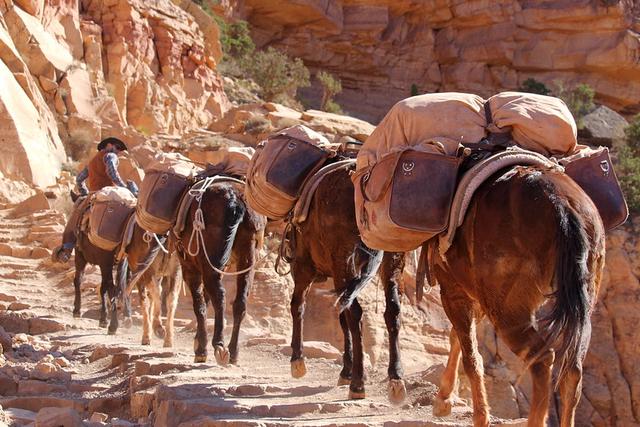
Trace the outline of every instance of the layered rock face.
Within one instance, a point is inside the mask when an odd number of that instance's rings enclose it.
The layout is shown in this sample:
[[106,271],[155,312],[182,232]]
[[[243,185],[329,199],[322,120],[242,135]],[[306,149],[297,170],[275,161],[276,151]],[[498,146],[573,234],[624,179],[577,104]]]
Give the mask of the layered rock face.
[[2,142],[9,155],[0,159],[0,170],[5,176],[42,186],[53,183],[66,156],[61,141],[73,147],[91,146],[106,134],[123,136],[132,142],[152,133],[177,133],[207,125],[226,110],[228,102],[222,90],[222,82],[214,70],[220,55],[217,26],[202,10],[196,17],[182,9],[192,7],[191,2],[177,5],[168,0],[109,0],[105,1],[79,0],[1,0],[0,5],[0,71],[4,87],[0,94],[0,122],[2,126]]
[[[336,100],[349,112],[370,121],[378,121],[393,103],[411,95],[412,84],[421,92],[467,91],[486,96],[502,90],[514,89],[531,76],[553,88],[555,80],[567,86],[585,82],[596,90],[598,99],[612,108],[630,113],[639,111],[640,83],[640,35],[640,13],[635,1],[566,0],[558,1],[536,0],[473,0],[464,2],[449,0],[320,0],[284,1],[238,0],[230,2],[233,14],[250,22],[258,46],[272,45],[302,59],[313,69],[327,69],[342,79],[344,91]],[[303,96],[314,96],[314,89]]]

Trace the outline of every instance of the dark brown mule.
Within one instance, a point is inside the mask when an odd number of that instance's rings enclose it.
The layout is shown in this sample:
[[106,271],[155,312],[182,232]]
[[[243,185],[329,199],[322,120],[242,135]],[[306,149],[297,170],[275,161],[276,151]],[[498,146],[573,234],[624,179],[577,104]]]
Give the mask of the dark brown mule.
[[[125,322],[130,325],[131,321],[130,306],[128,300],[121,289],[117,288],[114,283],[113,276],[113,271],[115,263],[115,257],[117,249],[112,251],[107,251],[95,246],[90,242],[87,234],[81,230],[77,230],[77,241],[75,247],[75,270],[74,283],[75,293],[73,313],[74,317],[80,317],[81,313],[81,286],[84,276],[85,269],[87,264],[98,265],[101,273],[100,298],[101,302],[101,306],[99,323],[100,327],[108,327],[108,334],[115,334],[119,326],[118,322],[117,309],[118,297],[123,295],[123,302],[125,314]],[[107,298],[109,299],[111,312],[110,322],[107,324]],[[75,203],[77,196],[72,193],[72,198]]]
[[[205,362],[207,358],[207,336],[206,323],[207,301],[211,301],[215,312],[215,323],[212,343],[218,364],[236,363],[238,359],[238,340],[241,323],[246,313],[247,298],[254,278],[254,265],[264,234],[267,219],[248,208],[244,197],[242,184],[219,182],[211,185],[202,196],[201,205],[203,225],[202,238],[198,240],[200,245],[196,256],[189,255],[195,252],[197,233],[193,237],[191,248],[189,246],[198,209],[198,203],[196,199],[191,204],[182,238],[182,242],[178,247],[184,280],[191,292],[197,324],[197,328],[194,347],[196,362]],[[233,315],[234,321],[231,339],[227,350],[224,345],[223,332],[224,325],[225,291],[220,273],[230,261],[234,261],[237,270],[246,272],[237,275],[236,296],[233,306]]]
[[[150,332],[152,328],[157,337],[164,339],[164,347],[173,347],[174,331],[173,325],[180,284],[178,277],[179,263],[177,254],[164,253],[161,249],[159,244],[154,238],[147,242],[145,238],[145,231],[136,224],[133,231],[131,241],[126,248],[126,257],[118,266],[118,288],[123,289],[132,289],[128,281],[134,280],[139,293],[143,322],[142,345],[151,345]],[[166,307],[164,328],[160,318],[161,305]],[[131,278],[126,274],[127,266],[131,273]]]
[[435,274],[440,283],[443,306],[453,325],[449,359],[434,406],[434,415],[447,415],[451,410],[452,393],[455,387],[460,354],[472,387],[475,426],[489,426],[489,412],[483,377],[483,363],[477,347],[476,324],[485,314],[492,323],[498,334],[515,354],[528,364],[533,383],[533,393],[528,426],[544,426],[547,418],[552,379],[552,366],[558,367],[557,384],[562,405],[560,420],[562,426],[572,426],[581,391],[582,363],[589,344],[591,327],[590,317],[602,276],[605,250],[604,229],[597,210],[587,195],[567,176],[559,172],[525,167],[515,167],[495,175],[482,185],[474,196],[463,224],[458,230],[453,245],[443,257],[436,255]]
[[400,327],[400,305],[398,293],[404,264],[404,254],[386,253],[370,249],[361,242],[355,219],[354,190],[348,171],[342,169],[330,173],[320,183],[313,198],[306,221],[295,232],[295,245],[292,272],[295,284],[291,305],[293,324],[291,367],[292,376],[298,378],[307,374],[303,354],[303,321],[306,296],[312,283],[332,276],[336,292],[340,295],[339,303],[340,313],[339,318],[344,337],[343,369],[340,374],[339,384],[350,384],[349,398],[365,398],[361,323],[362,309],[356,296],[374,276],[381,263],[380,275],[385,288],[386,308],[384,315],[389,335],[390,350],[389,375],[389,399],[394,402],[402,401],[406,394],[401,367],[398,336]]

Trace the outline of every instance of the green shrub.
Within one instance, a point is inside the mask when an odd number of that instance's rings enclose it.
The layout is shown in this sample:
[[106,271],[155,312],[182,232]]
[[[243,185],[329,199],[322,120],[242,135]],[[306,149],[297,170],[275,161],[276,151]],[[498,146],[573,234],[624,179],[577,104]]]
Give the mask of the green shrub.
[[342,91],[341,80],[329,73],[324,71],[320,71],[316,77],[320,82],[323,88],[323,92],[321,104],[321,110],[331,112],[327,108],[331,108],[335,111],[336,107],[340,110],[340,106],[334,102],[333,97]]
[[331,113],[338,114],[343,114],[343,111],[340,105],[332,100],[328,101],[324,109],[324,111]]
[[621,187],[625,196],[630,212],[636,214],[640,213],[640,158],[631,147],[623,146],[617,151],[617,165],[616,169]]
[[309,80],[310,76],[309,71],[299,57],[293,59],[273,48],[269,47],[266,51],[257,51],[244,61],[245,69],[248,74],[261,88],[261,94],[264,99],[271,102],[278,95],[284,94],[294,97],[298,88],[309,86],[310,82]]
[[273,128],[271,121],[264,117],[260,116],[254,116],[247,120],[244,124],[244,132],[252,134],[258,134],[267,133],[274,129]]
[[633,150],[634,154],[640,156],[640,113],[634,117],[634,118],[630,123],[625,129],[625,131],[627,146]]
[[418,86],[414,83],[411,86],[410,91],[410,95],[411,97],[416,96],[420,94]]
[[575,119],[580,129],[582,126],[582,118],[595,108],[594,100],[595,90],[586,84],[581,84],[570,90],[566,89],[562,84],[559,83],[557,96],[565,102]]
[[532,78],[529,78],[524,81],[518,91],[537,94],[544,95],[548,95],[552,92],[545,86],[545,84]]
[[247,21],[239,21],[231,23],[226,23],[220,19],[223,23],[220,27],[220,39],[222,50],[226,58],[244,58],[255,51],[255,45],[251,37],[249,27]]

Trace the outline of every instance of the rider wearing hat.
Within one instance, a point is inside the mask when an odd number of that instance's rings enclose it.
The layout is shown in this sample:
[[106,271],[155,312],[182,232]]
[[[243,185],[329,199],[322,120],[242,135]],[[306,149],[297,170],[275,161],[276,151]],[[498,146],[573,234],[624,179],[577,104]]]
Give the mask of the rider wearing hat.
[[89,192],[94,192],[108,186],[116,186],[128,188],[132,193],[137,194],[138,190],[134,182],[129,181],[125,184],[118,171],[118,153],[127,150],[125,143],[117,138],[110,137],[101,141],[97,146],[98,152],[88,163],[86,167],[76,176],[76,183],[81,197],[75,202],[73,211],[63,233],[62,245],[55,249],[53,253],[53,259],[59,262],[68,262],[76,242],[75,232],[82,212],[85,210]]

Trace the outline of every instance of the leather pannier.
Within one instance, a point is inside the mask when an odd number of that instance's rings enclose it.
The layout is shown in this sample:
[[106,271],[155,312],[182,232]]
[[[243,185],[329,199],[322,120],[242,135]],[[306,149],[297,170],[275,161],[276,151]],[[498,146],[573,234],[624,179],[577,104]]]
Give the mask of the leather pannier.
[[599,212],[606,230],[611,230],[625,222],[628,216],[628,208],[614,170],[607,147],[600,147],[596,149],[584,148],[576,154],[561,160],[560,163],[564,165],[566,174],[570,176],[585,192],[593,201]]
[[[93,195],[89,216],[89,231],[88,236],[89,240],[93,245],[105,250],[110,251],[116,248],[120,243],[128,220],[135,210],[136,199],[127,189],[115,187],[106,187]],[[124,192],[129,193],[129,195],[124,194]]]
[[354,175],[356,214],[358,225],[364,243],[371,248],[400,252],[412,250],[446,229],[448,225],[450,208],[456,189],[457,179],[461,158],[432,151],[407,149],[390,153],[383,157],[374,167],[361,170]]
[[166,155],[158,162],[150,166],[140,187],[136,217],[139,225],[144,229],[157,234],[166,234],[175,221],[181,200],[191,184],[196,173],[202,170],[195,166],[187,159],[175,154]]
[[247,202],[255,211],[272,219],[281,219],[287,216],[300,196],[300,192],[308,178],[321,168],[326,161],[332,154],[327,140],[321,135],[303,126],[295,126],[277,134],[260,144],[249,166],[247,173],[246,194]]

